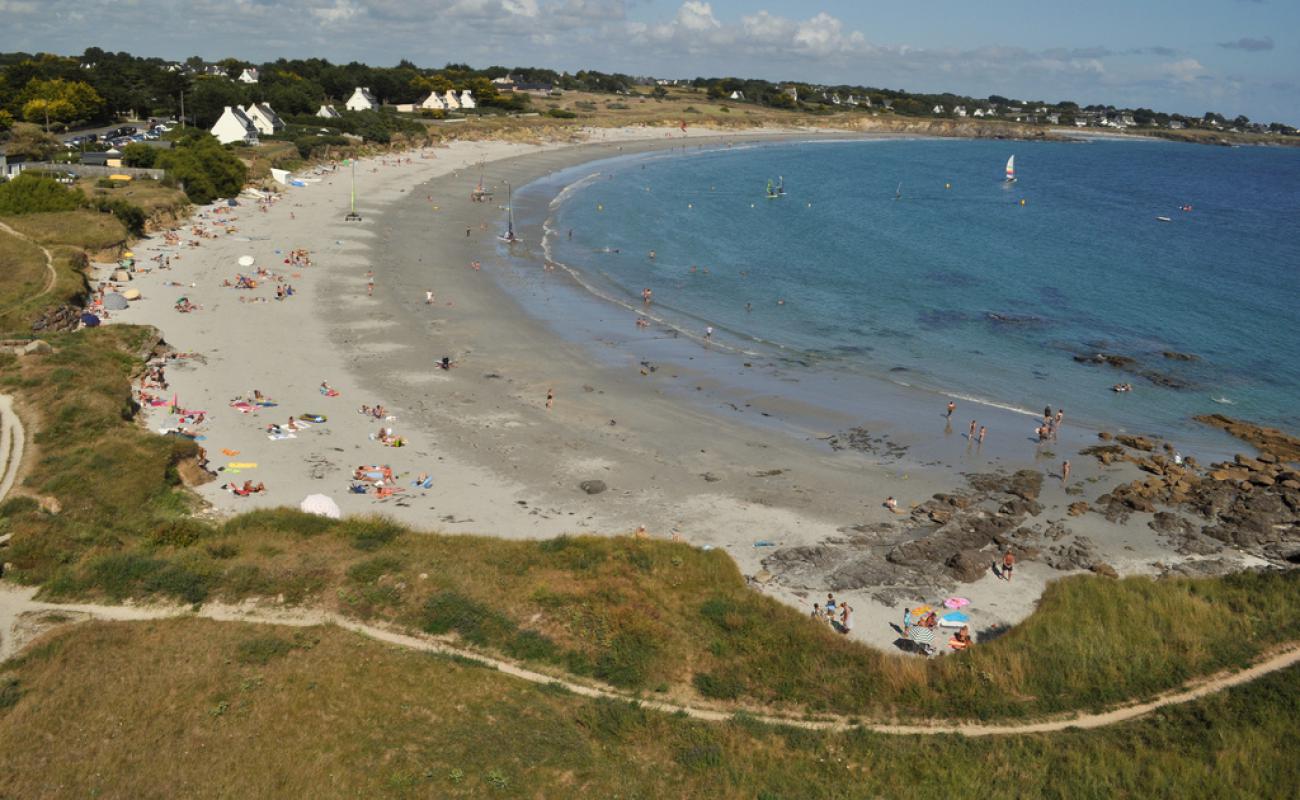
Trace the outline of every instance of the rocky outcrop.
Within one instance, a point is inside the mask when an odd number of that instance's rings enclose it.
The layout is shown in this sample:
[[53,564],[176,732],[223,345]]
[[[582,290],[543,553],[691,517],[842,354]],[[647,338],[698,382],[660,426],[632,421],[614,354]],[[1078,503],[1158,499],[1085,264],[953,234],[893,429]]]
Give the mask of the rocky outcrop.
[[1221,429],[1259,449],[1261,453],[1282,461],[1300,462],[1300,439],[1275,428],[1266,427],[1235,419],[1220,414],[1196,415],[1195,420],[1204,424]]
[[46,311],[34,320],[31,326],[31,332],[38,333],[64,331],[72,330],[79,326],[82,309],[74,305],[64,304]]

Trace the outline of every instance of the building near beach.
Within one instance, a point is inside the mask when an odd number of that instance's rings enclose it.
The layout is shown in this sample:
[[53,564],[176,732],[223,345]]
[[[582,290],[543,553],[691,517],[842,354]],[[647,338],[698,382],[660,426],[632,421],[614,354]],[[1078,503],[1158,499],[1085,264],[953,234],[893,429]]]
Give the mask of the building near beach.
[[440,96],[437,92],[432,92],[419,104],[419,108],[426,110],[446,110],[446,105]]
[[285,124],[268,103],[251,103],[244,110],[245,115],[252,121],[259,134],[264,135],[273,135],[281,132],[285,129]]
[[370,92],[368,87],[356,87],[353,95],[349,98],[345,104],[346,108],[351,111],[375,111],[379,109],[380,103]]
[[476,102],[470,90],[466,89],[461,92],[459,98],[460,109],[472,109],[476,108]]
[[256,84],[259,80],[259,74],[257,69],[249,67],[242,70],[242,71],[236,80],[242,83],[249,84]]
[[226,106],[221,116],[209,131],[223,144],[238,142],[254,145],[258,143],[258,128],[239,106]]
[[443,100],[446,109],[451,110],[455,110],[460,108],[460,103],[456,93],[452,90],[448,90],[444,93]]
[[316,113],[317,117],[328,119],[337,119],[341,118],[341,114],[335,109],[333,105],[323,104]]

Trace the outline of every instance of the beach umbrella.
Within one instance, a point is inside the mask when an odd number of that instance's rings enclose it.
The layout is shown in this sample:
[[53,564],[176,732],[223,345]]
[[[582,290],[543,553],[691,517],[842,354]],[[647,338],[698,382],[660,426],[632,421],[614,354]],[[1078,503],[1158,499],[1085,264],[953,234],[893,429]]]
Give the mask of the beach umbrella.
[[253,265],[256,259],[251,255],[242,255],[238,260],[238,264],[244,267],[248,267]]
[[129,304],[127,300],[122,294],[116,293],[107,293],[104,298],[103,303],[103,307],[108,310],[123,310],[127,308]]
[[342,516],[338,505],[328,496],[321,494],[313,494],[306,497],[300,504],[300,509],[304,512],[334,519],[338,519]]
[[99,326],[101,321],[95,314],[90,313],[81,314],[81,322],[87,327],[95,327]]
[[920,645],[933,646],[935,641],[935,634],[933,629],[918,625],[913,625],[908,630],[908,638],[913,642]]

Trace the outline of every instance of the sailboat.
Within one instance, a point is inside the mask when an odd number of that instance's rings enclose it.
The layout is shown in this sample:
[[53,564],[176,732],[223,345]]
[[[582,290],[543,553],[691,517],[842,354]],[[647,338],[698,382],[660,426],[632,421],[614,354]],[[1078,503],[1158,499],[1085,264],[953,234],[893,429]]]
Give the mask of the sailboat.
[[779,183],[774,186],[773,182],[769,178],[766,188],[766,195],[767,199],[776,199],[785,196],[783,177],[779,177]]
[[1005,180],[1006,184],[1015,183],[1017,179],[1015,173],[1015,156],[1013,155],[1008,158],[1005,170],[1006,175]]
[[896,189],[895,200],[901,199],[901,181]]
[[508,228],[506,232],[498,237],[500,240],[509,244],[514,244],[522,241],[517,236],[514,229],[512,190],[511,183],[507,182],[508,194]]

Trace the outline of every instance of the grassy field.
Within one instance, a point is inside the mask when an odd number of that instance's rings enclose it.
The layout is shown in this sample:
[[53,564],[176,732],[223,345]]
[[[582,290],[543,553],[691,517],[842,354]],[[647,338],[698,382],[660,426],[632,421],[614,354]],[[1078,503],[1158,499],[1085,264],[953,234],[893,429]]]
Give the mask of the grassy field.
[[930,660],[888,655],[845,640],[804,615],[750,589],[727,556],[667,542],[591,537],[517,543],[484,536],[418,534],[381,518],[331,521],[290,510],[248,513],[217,525],[191,518],[189,495],[178,486],[176,463],[197,450],[192,442],[155,436],[129,423],[129,380],[148,332],[125,325],[57,337],[53,356],[6,363],[0,389],[19,391],[28,407],[43,409],[34,442],[39,451],[23,490],[56,499],[61,513],[44,513],[33,498],[14,498],[0,508],[0,528],[12,534],[10,579],[43,584],[46,597],[123,599],[147,596],[190,603],[280,597],[432,633],[455,635],[469,645],[555,672],[587,677],[648,696],[762,707],[793,714],[823,711],[847,714],[1007,718],[1093,707],[1170,688],[1195,675],[1242,663],[1273,644],[1300,635],[1300,575],[1247,574],[1215,581],[1073,578],[1052,585],[1036,614],[1009,633],[966,654]]
[[529,797],[786,799],[983,797],[1110,798],[1116,797],[1289,798],[1300,783],[1300,745],[1293,733],[1300,710],[1300,674],[1295,669],[1135,722],[1095,731],[968,740],[955,737],[895,737],[860,731],[834,735],[757,724],[742,717],[727,724],[703,724],[618,702],[589,700],[452,660],[391,648],[333,628],[293,629],[182,619],[151,623],[86,623],[58,630],[0,669],[0,748],[7,768],[0,772],[0,797],[207,797]]
[[43,290],[48,280],[45,258],[38,246],[0,230],[0,324],[0,331],[23,330],[32,322],[31,299]]
[[80,248],[93,253],[124,245],[128,239],[126,229],[113,215],[91,210],[71,211],[28,214],[20,216],[6,217],[1,220],[19,232],[44,245],[63,245]]
[[144,179],[136,179],[112,189],[98,188],[96,179],[83,179],[77,184],[88,197],[104,196],[121,199],[140,207],[148,216],[160,211],[185,208],[188,202],[183,192],[175,188],[170,188],[157,181]]

